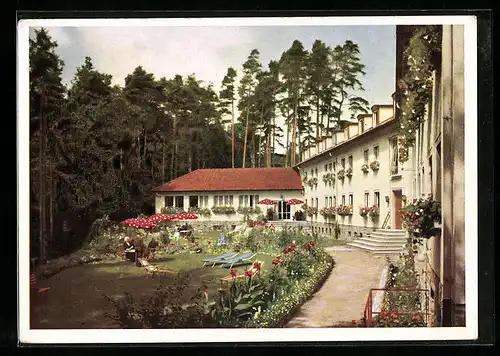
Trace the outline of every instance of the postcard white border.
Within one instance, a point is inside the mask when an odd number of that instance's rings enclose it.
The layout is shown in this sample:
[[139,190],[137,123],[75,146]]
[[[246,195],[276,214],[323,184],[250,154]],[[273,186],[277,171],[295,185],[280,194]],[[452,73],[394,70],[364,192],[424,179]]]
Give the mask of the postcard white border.
[[[476,18],[472,16],[394,16],[390,17],[299,17],[277,18],[200,18],[178,19],[62,19],[22,20],[18,22],[18,64],[17,68],[18,86],[18,206],[18,292],[19,342],[24,343],[40,343],[44,344],[59,343],[69,344],[78,343],[174,343],[238,342],[285,342],[310,341],[315,342],[338,341],[406,341],[429,340],[467,340],[476,339],[478,335],[477,236],[477,97]],[[464,78],[467,92],[465,96],[465,135],[467,142],[465,153],[465,195],[467,202],[465,206],[466,221],[465,226],[466,284],[466,328],[395,328],[390,330],[382,328],[364,328],[238,329],[195,329],[143,330],[33,330],[29,329],[29,226],[26,222],[29,215],[29,84],[28,61],[29,27],[79,26],[283,26],[353,25],[396,25],[400,24],[464,24],[465,71]]]

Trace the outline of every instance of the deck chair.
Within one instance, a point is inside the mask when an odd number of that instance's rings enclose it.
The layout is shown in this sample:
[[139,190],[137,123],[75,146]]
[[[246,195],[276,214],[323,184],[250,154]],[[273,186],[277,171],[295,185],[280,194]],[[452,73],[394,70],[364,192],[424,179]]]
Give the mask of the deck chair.
[[145,268],[147,272],[147,276],[151,276],[153,278],[159,273],[172,273],[176,272],[170,269],[160,268],[156,266],[150,264],[147,260],[140,258],[138,258],[138,263],[139,261],[140,266]]
[[225,267],[225,265],[229,265],[229,268],[232,268],[235,263],[242,263],[246,261],[247,261],[255,256],[255,253],[245,253],[245,254],[222,260],[216,262],[220,264],[221,264],[221,268]]
[[[264,261],[256,260],[252,263],[252,266],[245,271],[251,271],[253,275],[260,274],[260,272],[264,263]],[[227,282],[231,281],[235,278],[237,279],[242,278],[246,278],[245,273],[244,273],[233,276],[228,276],[221,278],[220,279],[221,284],[221,288],[223,288],[223,282]],[[260,268],[258,270],[255,266],[256,262],[260,264]]]
[[228,258],[236,256],[239,253],[235,252],[231,252],[218,256],[210,258],[203,259],[202,262],[204,262],[203,266],[204,266],[208,264],[212,264],[212,268],[218,261]]
[[37,282],[36,275],[35,273],[31,273],[30,276],[30,289],[36,293],[38,296],[43,295],[51,289],[50,287],[40,288],[38,287]]

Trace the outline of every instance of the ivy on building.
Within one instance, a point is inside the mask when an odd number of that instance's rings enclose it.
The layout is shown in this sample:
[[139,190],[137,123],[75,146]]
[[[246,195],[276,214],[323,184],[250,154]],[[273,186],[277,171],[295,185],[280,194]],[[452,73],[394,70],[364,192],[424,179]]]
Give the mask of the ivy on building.
[[440,58],[441,48],[441,26],[433,25],[419,27],[415,30],[403,54],[403,60],[406,65],[406,70],[398,84],[396,92],[396,100],[398,108],[397,115],[400,123],[399,142],[399,162],[406,162],[408,159],[409,148],[414,146],[416,138],[415,134],[424,120],[427,109],[427,105],[432,97],[432,74],[437,62],[436,58]]

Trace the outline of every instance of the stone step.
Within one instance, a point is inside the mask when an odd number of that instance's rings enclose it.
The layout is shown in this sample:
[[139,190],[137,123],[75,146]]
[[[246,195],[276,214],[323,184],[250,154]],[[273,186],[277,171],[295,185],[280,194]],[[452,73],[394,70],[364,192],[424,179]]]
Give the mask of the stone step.
[[380,239],[376,239],[369,237],[365,237],[367,238],[360,238],[354,241],[356,242],[358,241],[367,244],[377,246],[398,246],[402,247],[406,242],[406,240],[394,240]]
[[406,236],[388,235],[382,235],[378,233],[369,233],[371,234],[367,234],[366,237],[370,237],[376,239],[380,239],[389,241],[391,240],[404,241],[408,240]]
[[374,253],[393,253],[398,254],[403,250],[402,246],[400,247],[395,247],[389,246],[391,247],[383,246],[384,247],[364,244],[363,242],[356,241],[351,243],[346,244],[347,246],[356,248],[360,249]]
[[364,246],[371,249],[392,249],[396,250],[396,249],[400,250],[404,249],[402,244],[383,244],[371,241],[361,240],[359,239],[352,242],[352,243],[360,246]]
[[407,232],[404,230],[389,230],[381,229],[377,229],[373,232],[376,233],[377,233],[385,235],[389,235],[406,236]]
[[376,236],[365,236],[367,237],[362,237],[368,239],[375,241],[385,243],[383,242],[390,243],[397,243],[404,244],[408,241],[407,240],[406,238],[391,238]]

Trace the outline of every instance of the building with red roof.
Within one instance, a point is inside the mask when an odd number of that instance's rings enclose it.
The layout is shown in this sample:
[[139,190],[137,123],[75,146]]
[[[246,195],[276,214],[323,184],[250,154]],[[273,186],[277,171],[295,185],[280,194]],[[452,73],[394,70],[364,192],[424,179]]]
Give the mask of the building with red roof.
[[[296,207],[285,204],[290,199],[303,199],[303,187],[300,175],[297,169],[293,168],[217,168],[215,169],[198,169],[152,189],[155,194],[155,204],[156,212],[160,213],[164,208],[177,208],[187,211],[204,211],[205,215],[199,214],[201,219],[210,219],[220,221],[240,221],[246,213],[251,212],[250,216],[254,218],[260,214],[265,214],[267,208],[272,208],[277,213],[277,218],[287,220],[292,219]],[[268,206],[257,203],[265,199],[269,199],[277,202],[272,206]]]

